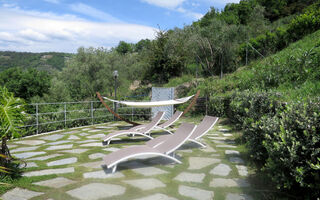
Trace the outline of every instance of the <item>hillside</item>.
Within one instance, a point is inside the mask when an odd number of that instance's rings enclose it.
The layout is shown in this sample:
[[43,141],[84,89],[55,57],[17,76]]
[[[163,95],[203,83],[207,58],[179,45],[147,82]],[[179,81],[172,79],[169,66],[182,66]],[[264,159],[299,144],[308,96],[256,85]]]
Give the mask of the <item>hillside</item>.
[[33,68],[44,71],[51,71],[55,69],[60,70],[66,66],[65,61],[70,58],[72,54],[64,53],[49,52],[43,53],[36,53],[22,52],[0,51],[0,72],[8,69],[14,67],[20,67],[24,69]]

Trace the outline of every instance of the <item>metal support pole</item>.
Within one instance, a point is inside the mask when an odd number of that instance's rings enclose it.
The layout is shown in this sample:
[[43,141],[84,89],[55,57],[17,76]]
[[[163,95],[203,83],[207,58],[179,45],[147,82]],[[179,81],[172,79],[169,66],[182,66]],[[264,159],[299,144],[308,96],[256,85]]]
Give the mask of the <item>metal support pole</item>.
[[131,110],[132,109],[131,117],[131,121],[133,121],[133,116],[134,108],[132,106]]
[[65,102],[64,104],[64,125],[66,128],[67,114],[67,106]]
[[[115,100],[117,100],[117,76],[115,76]],[[116,114],[117,112],[117,104],[118,103],[114,102],[114,110]],[[115,122],[116,121],[116,117],[114,117]]]
[[38,109],[38,104],[36,104],[36,123],[37,131],[36,129],[37,133],[38,135],[39,133],[39,116],[38,111],[39,107]]
[[91,116],[92,126],[94,123],[94,118],[93,107],[93,103],[91,100]]
[[246,43],[246,67],[248,64],[248,43]]

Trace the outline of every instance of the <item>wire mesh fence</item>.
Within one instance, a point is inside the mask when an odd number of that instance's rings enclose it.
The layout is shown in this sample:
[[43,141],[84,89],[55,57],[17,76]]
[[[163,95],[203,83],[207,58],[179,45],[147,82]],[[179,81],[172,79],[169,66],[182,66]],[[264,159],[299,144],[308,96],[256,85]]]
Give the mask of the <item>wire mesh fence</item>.
[[[113,115],[105,108],[102,105],[100,101],[83,101],[81,102],[71,102],[49,103],[35,103],[27,105],[28,119],[23,127],[26,131],[26,135],[32,135],[41,133],[51,131],[68,128],[109,122],[115,120]],[[151,109],[147,108],[143,108],[123,107],[117,103],[117,111],[120,116],[124,118],[128,119],[132,121],[139,120],[148,120],[151,115]],[[112,103],[109,107],[114,107]]]

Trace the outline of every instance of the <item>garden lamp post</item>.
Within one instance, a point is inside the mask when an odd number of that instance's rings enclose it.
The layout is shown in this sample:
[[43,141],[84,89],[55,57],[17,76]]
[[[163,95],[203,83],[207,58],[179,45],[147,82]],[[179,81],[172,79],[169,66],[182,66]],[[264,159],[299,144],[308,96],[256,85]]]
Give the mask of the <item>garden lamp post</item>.
[[[115,80],[115,86],[114,84],[115,92],[115,101],[117,98],[117,79],[119,75],[117,70],[116,69],[113,73],[113,76]],[[118,103],[114,102],[114,110],[116,114],[117,112],[117,104]],[[116,117],[114,117],[114,120],[116,120]]]

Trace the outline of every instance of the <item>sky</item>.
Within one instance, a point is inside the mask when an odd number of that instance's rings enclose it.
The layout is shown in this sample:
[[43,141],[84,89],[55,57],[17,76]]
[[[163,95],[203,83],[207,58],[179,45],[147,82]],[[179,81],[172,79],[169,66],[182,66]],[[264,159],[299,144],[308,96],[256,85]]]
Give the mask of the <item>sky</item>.
[[0,51],[39,52],[60,52],[75,53],[79,47],[110,48],[117,46],[120,40],[130,43],[135,43],[143,39],[154,39],[158,30],[168,30],[176,27],[181,28],[185,25],[189,25],[193,22],[198,20],[213,7],[222,10],[227,3],[238,3],[240,0],[112,0],[92,0],[88,1],[78,0],[0,0]]

